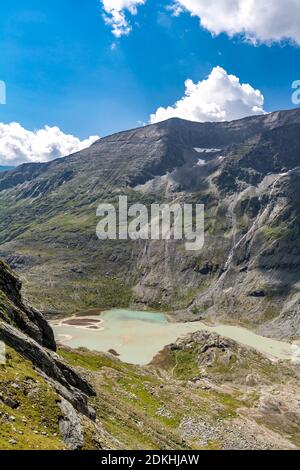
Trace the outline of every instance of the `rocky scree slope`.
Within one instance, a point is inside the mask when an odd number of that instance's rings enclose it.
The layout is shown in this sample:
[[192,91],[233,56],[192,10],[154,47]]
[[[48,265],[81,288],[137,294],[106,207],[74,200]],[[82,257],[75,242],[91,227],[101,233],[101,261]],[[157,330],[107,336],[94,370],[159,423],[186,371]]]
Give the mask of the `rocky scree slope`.
[[[26,295],[37,308],[47,313],[68,313],[85,308],[135,305],[170,310],[186,310],[192,318],[220,318],[224,321],[244,324],[276,337],[295,338],[300,336],[299,307],[299,208],[300,110],[292,110],[225,123],[196,123],[175,119],[106,137],[79,153],[45,164],[28,164],[0,175],[0,253],[21,275]],[[118,195],[127,195],[130,203],[140,202],[144,204],[173,202],[204,203],[206,208],[206,232],[204,249],[198,252],[187,252],[180,241],[99,242],[94,231],[97,225],[96,208],[100,202],[118,203]]]

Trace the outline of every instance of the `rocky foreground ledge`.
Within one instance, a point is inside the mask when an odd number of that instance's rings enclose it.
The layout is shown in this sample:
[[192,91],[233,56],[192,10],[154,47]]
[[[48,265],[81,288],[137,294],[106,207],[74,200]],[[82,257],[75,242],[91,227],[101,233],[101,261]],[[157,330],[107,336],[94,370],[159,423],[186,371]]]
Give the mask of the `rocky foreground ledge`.
[[[77,412],[95,421],[95,412],[88,404],[88,397],[94,396],[96,393],[90,384],[84,379],[61,358],[55,353],[56,346],[52,329],[41,314],[24,303],[21,296],[21,283],[7,265],[0,261],[0,341],[17,353],[24,359],[30,362],[33,368],[58,394],[57,400],[60,406],[62,415],[61,422],[61,427],[64,432],[67,442],[72,448],[77,447],[72,438],[72,432],[77,433],[74,423],[78,420]],[[5,387],[0,394],[0,403],[13,404],[14,400],[6,396]],[[6,365],[2,365],[3,377],[1,376],[1,382],[5,382]]]

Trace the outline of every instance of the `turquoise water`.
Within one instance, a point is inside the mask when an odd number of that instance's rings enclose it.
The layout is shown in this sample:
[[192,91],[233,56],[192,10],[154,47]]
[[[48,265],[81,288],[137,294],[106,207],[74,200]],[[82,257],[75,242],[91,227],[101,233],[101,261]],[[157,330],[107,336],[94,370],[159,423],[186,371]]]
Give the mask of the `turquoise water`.
[[140,322],[144,324],[154,323],[155,324],[167,324],[169,323],[165,314],[156,312],[135,311],[124,309],[116,309],[101,313],[103,314],[100,316],[109,323],[107,324],[112,324],[116,322],[133,322],[135,323]]
[[74,326],[58,321],[51,323],[57,340],[71,348],[85,347],[91,350],[106,352],[112,349],[118,353],[121,360],[130,363],[144,365],[149,363],[157,353],[167,345],[174,342],[180,337],[196,331],[204,330],[217,333],[251,347],[272,358],[281,359],[291,359],[294,352],[293,345],[260,336],[244,328],[228,325],[208,326],[201,322],[179,323],[169,323],[166,314],[151,312],[115,309],[103,313],[99,316],[90,316],[91,319],[103,319],[99,329],[89,329],[85,326]]

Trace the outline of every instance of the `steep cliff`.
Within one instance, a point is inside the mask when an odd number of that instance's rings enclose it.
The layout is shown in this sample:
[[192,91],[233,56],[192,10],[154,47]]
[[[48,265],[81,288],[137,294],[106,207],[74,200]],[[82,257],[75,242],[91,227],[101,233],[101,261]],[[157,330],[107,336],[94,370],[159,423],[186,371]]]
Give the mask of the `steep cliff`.
[[56,350],[56,346],[53,332],[47,321],[45,319],[42,314],[27,305],[25,305],[21,296],[21,282],[8,266],[0,260],[0,320],[10,325],[19,329],[33,339],[42,346],[54,351]]
[[[36,434],[50,438],[48,432],[41,428],[40,417],[43,416],[45,429],[49,425],[51,429],[61,426],[61,422],[65,423],[66,430],[62,434],[61,443],[58,437],[58,432],[54,433],[49,440],[49,446],[63,446],[63,440],[72,447],[80,446],[70,430],[72,420],[78,419],[76,411],[90,419],[95,419],[95,413],[88,405],[88,397],[95,395],[93,388],[59,356],[54,352],[56,348],[53,333],[47,322],[41,314],[24,303],[20,294],[21,284],[13,272],[4,263],[0,261],[0,340],[4,345],[4,362],[0,366],[0,420],[8,421],[12,418],[1,408],[15,410],[19,414],[23,414],[26,421],[32,416],[33,421],[30,425],[39,426],[40,432],[33,429],[26,434],[27,438],[35,446],[40,444]],[[56,418],[56,422],[47,423],[48,414],[52,420],[52,412]],[[10,440],[13,441],[14,435],[10,435]],[[36,407],[34,416],[31,414]],[[80,430],[80,421],[77,427]]]

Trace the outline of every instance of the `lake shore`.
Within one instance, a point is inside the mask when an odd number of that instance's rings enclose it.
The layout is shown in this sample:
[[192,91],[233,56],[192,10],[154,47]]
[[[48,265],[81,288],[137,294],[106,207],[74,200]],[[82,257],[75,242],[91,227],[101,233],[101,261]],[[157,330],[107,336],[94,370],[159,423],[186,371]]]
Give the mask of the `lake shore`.
[[102,311],[100,315],[80,315],[76,314],[70,317],[51,322],[57,341],[62,344],[73,348],[84,347],[91,350],[102,352],[115,351],[122,361],[134,364],[144,365],[150,363],[156,354],[169,344],[173,343],[180,337],[199,331],[213,332],[256,350],[274,361],[283,360],[293,360],[298,346],[260,336],[251,331],[239,326],[207,324],[199,321],[189,322],[169,322],[169,315],[165,313],[115,309]]

